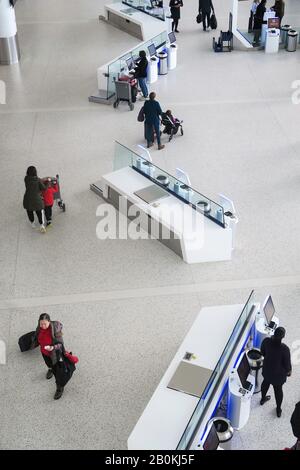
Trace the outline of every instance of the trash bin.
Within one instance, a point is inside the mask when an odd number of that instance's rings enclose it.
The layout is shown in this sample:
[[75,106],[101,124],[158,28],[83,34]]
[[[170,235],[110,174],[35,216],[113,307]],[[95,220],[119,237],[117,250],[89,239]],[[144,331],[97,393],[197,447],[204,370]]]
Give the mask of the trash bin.
[[147,79],[148,83],[153,83],[157,81],[158,77],[158,58],[156,57],[151,57],[147,69]]
[[246,352],[246,354],[250,367],[251,373],[255,378],[255,388],[254,393],[259,393],[261,390],[261,385],[263,380],[262,373],[263,360],[263,356],[259,348],[252,348]]
[[213,423],[216,429],[217,433],[220,443],[220,447],[225,450],[230,450],[231,448],[231,440],[233,436],[234,432],[233,427],[232,427],[230,422],[227,418],[219,417],[213,417],[209,422],[209,424]]
[[288,32],[291,28],[291,26],[289,25],[282,25],[280,29],[280,41],[283,46],[286,47],[287,41],[287,36]]
[[175,44],[170,44],[170,46],[168,48],[168,66],[169,70],[176,68],[177,62],[177,45]]
[[286,50],[290,52],[295,52],[297,48],[298,36],[298,32],[292,29],[288,31],[287,36],[287,43]]
[[167,53],[163,52],[159,52],[161,53],[158,53],[159,63],[159,75],[164,75],[168,73],[168,57]]

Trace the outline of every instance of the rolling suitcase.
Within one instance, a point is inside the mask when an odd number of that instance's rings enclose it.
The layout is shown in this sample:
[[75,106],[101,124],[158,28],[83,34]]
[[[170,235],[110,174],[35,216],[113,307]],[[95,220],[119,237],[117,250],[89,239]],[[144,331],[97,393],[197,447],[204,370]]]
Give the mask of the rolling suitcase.
[[37,346],[34,344],[34,340],[36,332],[34,331],[25,334],[19,338],[18,342],[21,352],[24,352],[29,350]]

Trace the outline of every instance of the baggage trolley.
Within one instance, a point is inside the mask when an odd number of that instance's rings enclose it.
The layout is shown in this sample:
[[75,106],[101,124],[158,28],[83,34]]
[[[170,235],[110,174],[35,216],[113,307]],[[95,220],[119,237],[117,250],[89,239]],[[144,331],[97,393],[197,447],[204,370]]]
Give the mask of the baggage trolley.
[[59,208],[64,212],[66,211],[66,206],[61,197],[60,183],[60,179],[58,174],[57,173],[56,177],[46,177],[41,180],[46,181],[51,181],[52,186],[58,185],[57,186],[57,190],[53,195],[54,199],[56,202]]
[[125,81],[115,80],[116,95],[116,99],[112,107],[117,108],[121,100],[127,102],[131,111],[134,109],[134,105],[132,101],[132,94],[131,87],[130,83]]

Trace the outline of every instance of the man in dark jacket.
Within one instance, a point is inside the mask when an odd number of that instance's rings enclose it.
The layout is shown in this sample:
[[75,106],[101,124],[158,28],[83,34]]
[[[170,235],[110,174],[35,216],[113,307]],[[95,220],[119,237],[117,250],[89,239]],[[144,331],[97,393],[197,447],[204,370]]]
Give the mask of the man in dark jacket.
[[147,142],[147,146],[149,149],[153,144],[153,130],[155,131],[157,139],[158,147],[159,150],[163,149],[166,146],[161,145],[160,136],[160,116],[162,112],[160,105],[155,99],[156,95],[154,92],[151,92],[149,96],[149,100],[146,101],[144,105],[145,127],[146,136]]
[[147,61],[146,53],[144,50],[140,50],[142,51],[139,51],[139,56],[140,60],[139,60],[135,69],[135,78],[137,78],[140,87],[142,92],[145,99],[148,97],[148,90],[146,81],[147,77],[148,59]]
[[202,12],[203,30],[206,31],[206,28],[209,28],[210,24],[211,11],[214,11],[212,0],[199,0],[199,13]]
[[262,397],[260,402],[261,406],[271,398],[267,393],[271,384],[274,390],[277,409],[277,416],[280,417],[282,412],[281,407],[283,396],[282,386],[286,381],[287,377],[291,375],[292,368],[291,364],[290,351],[288,347],[281,342],[285,335],[285,329],[282,327],[278,327],[275,331],[273,337],[264,339],[261,346],[261,351],[264,357],[263,369],[262,374],[264,378],[261,388]]
[[260,38],[262,29],[264,13],[266,12],[266,5],[267,1],[266,0],[262,0],[260,4],[258,6],[256,10],[256,12],[254,16],[254,27],[253,25],[254,33],[254,39],[253,46],[257,47],[260,43]]
[[296,443],[293,448],[295,450],[300,450],[300,402],[299,400],[297,404],[296,402],[295,408],[291,417],[291,421],[292,429],[294,435],[297,439]]

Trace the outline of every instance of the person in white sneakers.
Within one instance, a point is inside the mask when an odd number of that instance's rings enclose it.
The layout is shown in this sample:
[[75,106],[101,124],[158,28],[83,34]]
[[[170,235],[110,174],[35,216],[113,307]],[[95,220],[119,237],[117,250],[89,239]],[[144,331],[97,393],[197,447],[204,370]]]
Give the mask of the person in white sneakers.
[[44,202],[40,191],[47,189],[39,177],[38,179],[36,167],[32,166],[29,166],[24,180],[26,189],[23,200],[23,206],[27,213],[30,222],[33,228],[35,228],[34,216],[34,212],[36,213],[40,227],[41,234],[46,232],[44,216],[43,209],[44,211]]

